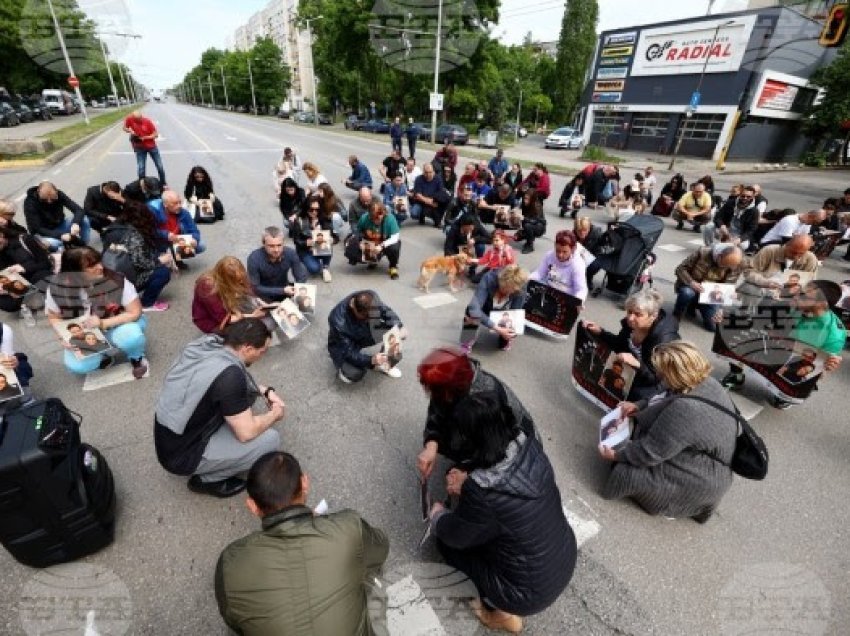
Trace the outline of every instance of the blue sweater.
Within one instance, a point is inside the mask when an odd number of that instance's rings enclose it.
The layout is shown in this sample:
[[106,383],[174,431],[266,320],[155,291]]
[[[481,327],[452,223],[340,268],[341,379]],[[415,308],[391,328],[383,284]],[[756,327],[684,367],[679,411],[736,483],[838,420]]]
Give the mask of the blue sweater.
[[[167,243],[168,241],[167,218],[167,213],[163,206],[162,199],[154,199],[147,203],[148,207],[154,215],[157,227],[157,233],[160,239]],[[200,243],[201,239],[201,234],[194,221],[191,214],[184,208],[181,209],[177,216],[179,225],[179,234],[191,234],[195,241]]]

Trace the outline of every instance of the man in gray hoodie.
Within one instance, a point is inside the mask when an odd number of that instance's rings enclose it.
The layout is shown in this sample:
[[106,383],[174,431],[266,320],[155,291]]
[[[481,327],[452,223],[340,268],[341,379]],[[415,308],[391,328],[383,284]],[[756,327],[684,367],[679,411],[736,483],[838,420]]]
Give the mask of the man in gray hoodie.
[[[271,334],[261,319],[245,318],[228,326],[223,335],[205,335],[188,344],[169,371],[156,406],[154,436],[158,460],[167,471],[179,475],[191,475],[187,485],[192,491],[222,497],[230,497],[244,490],[246,482],[239,475],[247,471],[260,456],[280,449],[280,437],[273,425],[284,418],[285,404],[274,388],[257,384],[248,371],[249,366],[260,359],[268,349]],[[251,406],[261,394],[269,407],[266,413],[254,414]]]

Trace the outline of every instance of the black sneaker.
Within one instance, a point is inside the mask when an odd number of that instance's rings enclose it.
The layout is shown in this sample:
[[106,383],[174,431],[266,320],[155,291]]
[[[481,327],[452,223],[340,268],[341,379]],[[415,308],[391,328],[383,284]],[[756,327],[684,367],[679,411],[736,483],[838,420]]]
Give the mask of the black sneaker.
[[721,380],[721,385],[728,390],[736,390],[743,386],[745,379],[744,373],[730,372]]
[[775,396],[771,396],[769,400],[769,404],[773,407],[779,410],[786,410],[790,409],[793,405],[793,403],[784,400]]
[[193,492],[201,494],[206,494],[221,498],[226,498],[236,495],[245,490],[246,486],[246,481],[236,477],[232,477],[222,481],[206,482],[202,481],[197,475],[193,475],[188,481],[187,486]]
[[533,252],[534,248],[532,244],[525,244],[522,249],[521,252],[524,254],[528,254]]
[[677,223],[676,229],[678,230],[682,230],[684,227],[684,222],[680,220]]
[[189,269],[187,264],[183,261],[179,260],[175,263],[178,270],[187,270]]
[[115,361],[113,356],[106,354],[104,354],[98,368],[104,370],[112,366]]

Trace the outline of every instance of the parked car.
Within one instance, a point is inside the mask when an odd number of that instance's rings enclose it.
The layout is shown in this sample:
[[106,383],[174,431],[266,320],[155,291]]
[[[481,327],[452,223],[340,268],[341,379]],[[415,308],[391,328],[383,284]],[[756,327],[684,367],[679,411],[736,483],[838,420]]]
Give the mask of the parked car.
[[6,102],[2,102],[0,105],[0,127],[10,127],[19,125],[20,121],[13,108]]
[[25,104],[21,102],[14,102],[10,104],[18,117],[19,121],[22,123],[29,123],[35,120],[32,110]]
[[515,135],[520,138],[524,138],[528,136],[528,132],[526,128],[521,126],[518,127],[516,123],[506,123],[501,130],[502,134],[507,137],[514,137]]
[[546,137],[544,148],[551,148],[578,149],[582,148],[584,141],[580,132],[576,129],[569,127],[563,127],[555,130]]
[[31,110],[35,118],[46,121],[52,119],[53,117],[47,105],[43,100],[30,97],[22,100]]
[[319,125],[333,125],[333,120],[331,116],[327,114],[323,113],[318,113],[318,119]]
[[294,118],[295,121],[301,123],[313,123],[314,121],[313,117],[313,113],[309,111],[303,111],[296,114]]
[[465,145],[468,141],[469,138],[467,130],[462,126],[453,124],[442,124],[436,130],[436,143],[445,143],[451,139],[455,145]]
[[76,110],[76,106],[72,98],[71,94],[66,91],[57,89],[44,89],[42,92],[42,98],[48,106],[53,114],[72,115]]
[[360,130],[367,120],[363,118],[356,114],[348,114],[343,122],[345,130]]
[[367,132],[379,134],[388,134],[390,130],[390,124],[384,120],[380,119],[371,119],[360,127],[363,132]]
[[422,122],[415,122],[414,124],[418,129],[418,140],[430,141],[431,137],[431,124]]

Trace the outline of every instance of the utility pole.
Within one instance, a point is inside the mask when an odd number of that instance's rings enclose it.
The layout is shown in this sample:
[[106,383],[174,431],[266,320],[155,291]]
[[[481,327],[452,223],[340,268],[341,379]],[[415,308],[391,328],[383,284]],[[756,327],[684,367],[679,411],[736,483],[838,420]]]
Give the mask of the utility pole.
[[[435,57],[434,86],[433,95],[438,95],[440,60],[441,40],[442,18],[442,11],[443,1],[439,0],[438,5],[438,18],[436,36]],[[431,142],[436,144],[437,115],[437,109],[432,109],[432,116]]]
[[317,81],[314,62],[313,51],[313,39],[311,26],[312,22],[323,18],[322,14],[311,18],[303,18],[307,25],[307,30],[308,36],[312,87],[312,98],[314,126],[319,127],[317,100],[318,102],[317,87]]
[[253,110],[255,116],[258,115],[256,100],[255,89],[251,67],[250,53],[247,59],[249,79],[251,91]]
[[116,101],[116,107],[118,104],[118,97],[117,90],[115,85],[110,63],[106,48],[102,38],[98,37],[100,45],[107,71],[112,93]]
[[[64,39],[53,5],[52,0],[48,0],[48,5],[56,31],[60,45],[68,70],[69,78],[76,78],[75,73],[69,56],[67,50]],[[79,82],[74,88],[86,125],[91,124],[87,112],[86,106],[79,88]]]
[[229,103],[225,77],[223,65],[220,65],[221,74],[223,86],[224,93],[225,105],[226,110],[229,110]]
[[204,104],[204,102],[202,85],[200,77],[196,78],[198,85],[198,92],[202,107]]
[[120,78],[123,88],[124,96],[127,103],[130,103],[130,96],[125,78],[123,71],[123,64],[119,62],[118,69]]
[[214,96],[212,86],[211,79],[211,75],[208,71],[208,85],[210,94],[211,102],[212,107],[215,108]]

